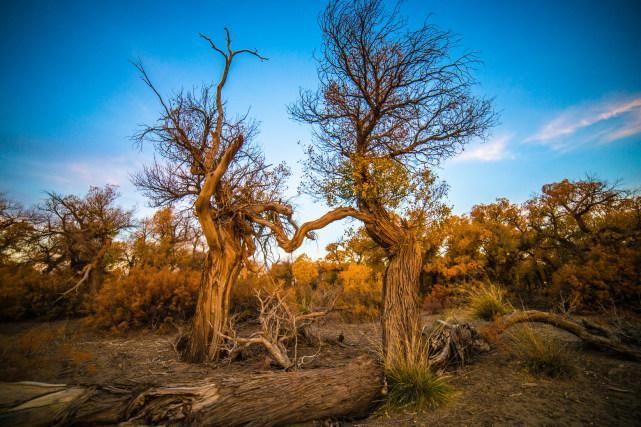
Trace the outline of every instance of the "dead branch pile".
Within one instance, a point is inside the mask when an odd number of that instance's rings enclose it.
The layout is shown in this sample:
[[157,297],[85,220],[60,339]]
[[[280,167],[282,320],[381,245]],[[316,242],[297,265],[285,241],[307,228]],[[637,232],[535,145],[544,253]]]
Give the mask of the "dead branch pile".
[[454,319],[447,319],[446,321],[438,320],[434,328],[430,332],[423,331],[423,335],[427,338],[427,348],[430,364],[434,368],[438,369],[443,368],[453,363],[457,363],[464,364],[469,358],[475,354],[489,351],[490,347],[475,328],[468,323],[462,323]]
[[[330,310],[315,311],[304,314],[296,313],[285,300],[284,294],[280,288],[276,288],[270,292],[263,289],[257,291],[256,295],[259,305],[259,317],[260,329],[249,337],[238,337],[233,323],[229,328],[229,335],[222,335],[226,339],[225,348],[231,359],[244,348],[254,345],[259,345],[265,348],[276,363],[284,369],[301,366],[316,356],[310,355],[298,357],[298,341],[301,334],[305,334],[312,323],[325,316]],[[287,347],[291,347],[291,353]]]
[[[614,329],[585,319],[575,320],[563,315],[533,310],[514,312],[496,319],[497,333],[503,332],[508,328],[519,323],[534,322],[547,324],[566,331],[576,336],[589,345],[597,349],[611,352],[623,357],[634,360],[641,360],[641,349],[635,336],[626,330]],[[431,366],[437,369],[443,368],[454,363],[464,364],[470,357],[476,354],[489,351],[490,347],[488,343],[480,334],[477,329],[468,323],[460,322],[455,319],[448,319],[444,321],[439,319],[433,329],[429,331],[424,330],[423,334],[427,342],[427,349]]]

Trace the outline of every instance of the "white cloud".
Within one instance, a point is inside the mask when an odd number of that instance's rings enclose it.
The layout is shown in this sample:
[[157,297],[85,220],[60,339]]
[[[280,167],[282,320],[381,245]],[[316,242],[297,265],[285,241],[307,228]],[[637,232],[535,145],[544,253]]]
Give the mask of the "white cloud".
[[468,146],[460,155],[456,157],[456,160],[467,161],[475,161],[490,162],[502,160],[513,157],[508,150],[507,145],[512,136],[507,134],[495,138],[485,143],[478,143]]
[[634,97],[619,98],[590,103],[566,109],[544,125],[538,132],[526,139],[526,142],[536,142],[549,145],[558,150],[568,149],[587,142],[611,142],[641,133],[641,94]]
[[40,171],[39,175],[64,186],[79,187],[100,186],[107,184],[121,186],[128,184],[130,173],[135,172],[136,162],[123,156],[121,157],[109,157],[77,159],[49,164],[40,163]]

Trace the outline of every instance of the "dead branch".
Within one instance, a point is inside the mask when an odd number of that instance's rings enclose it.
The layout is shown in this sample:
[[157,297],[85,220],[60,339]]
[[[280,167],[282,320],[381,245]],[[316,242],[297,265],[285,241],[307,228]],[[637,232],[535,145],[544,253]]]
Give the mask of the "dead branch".
[[349,217],[360,220],[365,223],[369,223],[373,221],[371,215],[350,207],[340,207],[326,213],[317,219],[306,222],[300,226],[296,225],[292,218],[292,212],[290,207],[286,206],[279,206],[275,204],[269,206],[269,208],[262,206],[263,209],[273,211],[284,217],[289,223],[294,225],[295,230],[291,238],[288,236],[285,228],[280,220],[271,221],[257,214],[253,214],[251,217],[254,222],[270,229],[273,233],[280,247],[287,252],[292,252],[301,246],[305,239],[310,237],[315,230],[321,229],[333,222]]
[[484,340],[474,326],[467,323],[461,323],[454,319],[448,319],[445,321],[439,320],[434,328],[429,332],[424,331],[422,335],[427,336],[427,348],[430,364],[433,368],[438,369],[443,368],[451,363],[456,362],[464,364],[472,355],[489,351],[490,347],[488,343]]
[[[260,345],[267,350],[276,363],[285,369],[296,367],[308,362],[311,356],[298,357],[298,337],[314,322],[328,314],[332,310],[316,311],[304,314],[299,314],[293,311],[285,299],[281,288],[277,288],[272,291],[259,290],[255,293],[259,304],[259,314],[258,319],[262,328],[249,337],[237,337],[233,323],[229,326],[230,334],[220,334],[228,341],[226,351],[231,355],[237,353],[240,348],[246,348],[252,345]],[[287,345],[292,343],[293,361],[290,357]]]
[[108,239],[101,248],[96,256],[92,260],[90,263],[83,267],[81,271],[82,276],[76,283],[76,284],[69,289],[64,292],[56,299],[54,303],[56,303],[68,295],[73,292],[77,292],[80,288],[88,279],[92,271],[97,268],[99,264],[103,259],[108,249],[110,248],[112,240]]
[[585,326],[580,323],[569,318],[552,313],[544,312],[533,310],[516,311],[497,320],[499,331],[503,331],[512,326],[518,323],[529,322],[536,322],[548,324],[571,333],[581,339],[588,344],[602,350],[610,351],[624,357],[635,360],[641,360],[641,350],[622,343],[615,334],[600,326],[596,326],[590,323]]

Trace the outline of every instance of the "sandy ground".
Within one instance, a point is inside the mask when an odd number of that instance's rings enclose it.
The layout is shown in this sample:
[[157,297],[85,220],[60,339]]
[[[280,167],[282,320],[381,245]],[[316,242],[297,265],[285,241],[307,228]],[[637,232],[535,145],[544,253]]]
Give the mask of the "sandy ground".
[[[316,425],[382,426],[427,425],[451,426],[530,425],[579,425],[624,426],[641,425],[641,364],[616,358],[586,348],[573,336],[545,325],[535,326],[539,332],[567,342],[575,373],[569,378],[553,379],[533,376],[524,369],[520,360],[510,352],[507,338],[501,337],[490,352],[476,357],[471,364],[452,370],[448,380],[456,391],[455,397],[446,406],[419,414],[403,411],[387,413],[380,410],[365,420],[312,423]],[[45,323],[29,322],[0,324],[0,381],[26,380],[59,383],[103,384],[132,382],[154,384],[177,382],[228,375],[232,372],[258,372],[274,369],[260,350],[250,351],[233,364],[195,365],[180,362],[172,345],[177,333],[158,334],[148,331],[140,331],[118,336],[88,329],[80,319]],[[300,354],[317,355],[303,368],[307,369],[341,365],[361,354],[374,351],[381,336],[376,323],[350,324],[330,320],[321,326],[324,334],[343,334],[344,344],[316,346],[307,344],[300,346]],[[424,321],[428,324],[439,316],[425,316]]]

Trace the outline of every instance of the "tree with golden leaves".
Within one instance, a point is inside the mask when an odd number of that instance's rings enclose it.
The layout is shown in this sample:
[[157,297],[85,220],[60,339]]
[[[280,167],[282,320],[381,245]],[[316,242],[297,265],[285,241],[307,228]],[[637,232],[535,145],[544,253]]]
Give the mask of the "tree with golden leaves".
[[304,188],[308,192],[326,200],[329,205],[357,210],[369,236],[386,251],[387,261],[384,284],[383,345],[386,362],[392,363],[403,358],[417,342],[420,333],[418,296],[424,246],[417,231],[425,224],[431,208],[438,199],[429,168],[456,153],[473,138],[483,138],[494,121],[494,114],[489,101],[475,97],[472,92],[471,66],[476,60],[470,55],[454,57],[452,35],[426,23],[416,30],[409,30],[397,8],[388,13],[381,0],[337,0],[330,3],[321,15],[322,46],[318,62],[319,88],[315,91],[302,91],[298,102],[290,109],[293,117],[314,127],[315,143],[310,149],[306,167],[309,172]]

